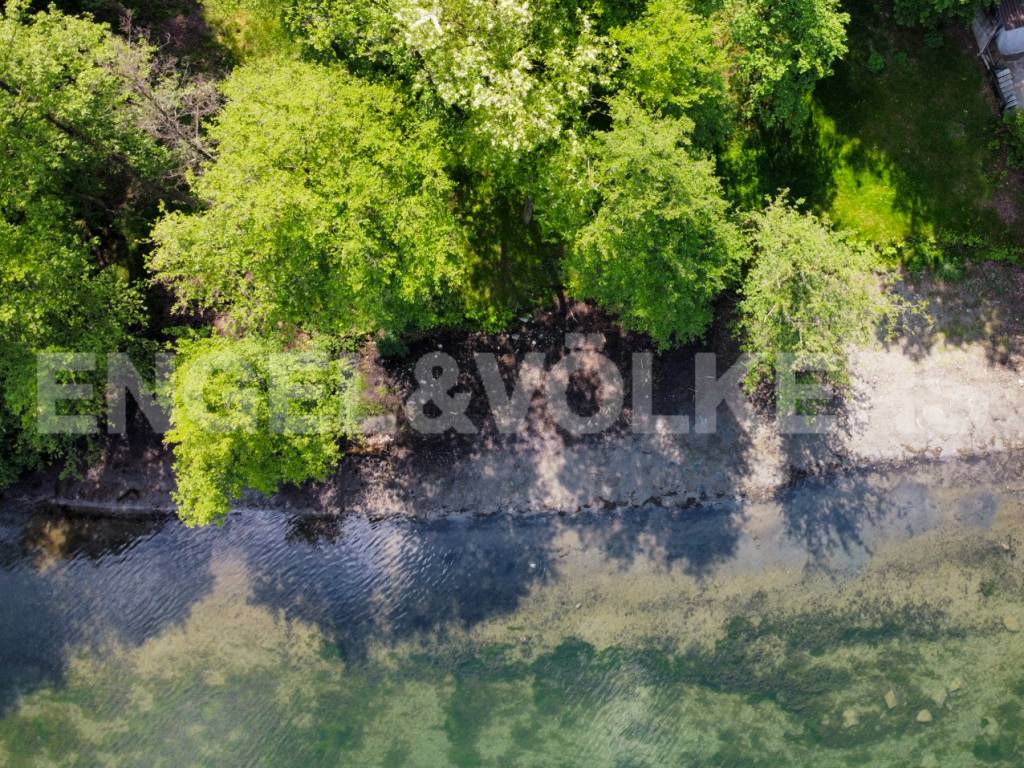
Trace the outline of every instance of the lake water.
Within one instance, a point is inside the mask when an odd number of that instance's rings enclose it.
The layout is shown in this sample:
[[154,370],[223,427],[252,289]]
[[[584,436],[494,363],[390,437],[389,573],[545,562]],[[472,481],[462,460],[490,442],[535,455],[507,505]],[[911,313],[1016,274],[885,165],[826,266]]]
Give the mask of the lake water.
[[531,516],[371,522],[363,518],[305,519],[267,511],[240,511],[220,529],[188,530],[175,521],[103,521],[7,509],[0,512],[0,765],[7,766],[667,766],[1024,766],[1024,479],[1019,458],[972,464],[927,464],[883,474],[853,474],[801,483],[773,501],[675,510],[633,509],[579,516]]

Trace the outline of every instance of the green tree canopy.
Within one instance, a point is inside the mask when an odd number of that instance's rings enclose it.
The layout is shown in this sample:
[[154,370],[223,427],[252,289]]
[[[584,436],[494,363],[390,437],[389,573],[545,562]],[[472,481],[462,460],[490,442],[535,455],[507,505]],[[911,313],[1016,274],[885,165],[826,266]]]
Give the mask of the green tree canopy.
[[318,50],[336,52],[360,71],[379,69],[383,61],[399,79],[405,79],[414,92],[433,98],[450,112],[463,140],[454,147],[475,165],[514,161],[516,156],[558,138],[565,124],[577,119],[594,86],[606,82],[613,64],[613,48],[609,40],[595,31],[593,19],[574,6],[557,0],[495,3],[491,0],[449,0],[441,4],[412,0],[394,0],[386,4],[365,0],[299,0],[288,13],[293,25]]
[[[147,35],[129,22],[116,34],[85,16],[28,12],[27,0],[8,3],[0,32],[0,151],[0,382],[4,387],[0,434],[14,469],[0,469],[0,483],[60,443],[29,431],[35,412],[33,354],[40,350],[104,351],[126,345],[144,313],[136,280],[146,267],[178,302],[216,326],[216,337],[184,343],[173,390],[175,456],[182,513],[192,523],[219,519],[244,488],[264,490],[326,472],[355,426],[347,416],[312,435],[284,434],[268,427],[282,349],[334,349],[357,337],[455,325],[499,329],[524,309],[572,294],[616,312],[626,328],[648,333],[661,348],[691,340],[707,331],[715,297],[738,281],[748,248],[715,173],[715,154],[728,145],[732,128],[801,128],[814,84],[845,51],[845,22],[836,0],[584,0],[579,4],[560,0],[209,0],[203,14],[230,52],[209,58],[234,68],[194,77],[146,44]],[[240,384],[258,412],[227,422],[189,410],[186,393],[211,359],[223,365],[201,392],[215,414],[229,414]],[[790,212],[779,203],[757,221],[753,275],[777,256],[764,244]],[[748,338],[779,348],[796,343],[757,324],[757,281],[748,283]],[[326,386],[328,405],[356,402],[358,386],[338,382],[339,363],[308,379]]]
[[301,329],[340,334],[427,327],[443,321],[452,311],[452,299],[464,277],[465,239],[452,210],[452,184],[444,171],[444,151],[430,122],[420,121],[391,87],[361,81],[337,67],[274,59],[238,67],[223,87],[229,102],[210,130],[219,147],[217,160],[195,182],[195,191],[207,204],[201,212],[172,214],[157,224],[153,235],[158,245],[151,262],[157,276],[171,285],[182,302],[192,302],[225,315],[243,330],[265,333],[280,327],[288,333]]
[[757,119],[767,128],[779,126],[796,132],[804,123],[808,113],[810,93],[818,80],[831,73],[833,63],[846,52],[846,30],[849,16],[840,10],[839,0],[734,0],[726,8],[734,65],[731,80],[745,115]]
[[612,36],[620,44],[625,64],[622,79],[643,105],[651,111],[660,111],[670,116],[689,115],[694,121],[699,132],[718,133],[729,117],[730,106],[727,99],[725,74],[728,60],[709,19],[695,13],[677,0],[652,0],[643,15],[633,23],[612,31]]
[[661,348],[700,337],[712,320],[712,301],[736,275],[741,249],[737,230],[730,219],[712,161],[693,157],[688,150],[688,122],[682,119],[653,117],[633,102],[619,98],[612,103],[613,130],[596,135],[584,152],[588,171],[578,173],[578,188],[587,197],[592,212],[570,238],[564,266],[570,290],[577,296],[590,298],[619,314],[625,327],[648,333]]
[[140,127],[141,107],[131,90],[127,78],[148,79],[150,62],[146,50],[133,51],[103,25],[54,11],[29,14],[11,3],[0,21],[0,33],[7,44],[0,60],[0,100],[4,150],[0,159],[6,211],[25,210],[37,204],[50,209],[59,207],[74,224],[76,234],[107,248],[103,261],[115,261],[133,246],[134,229],[146,225],[138,214],[157,199],[164,190],[160,182],[173,168],[170,156]]
[[795,366],[820,364],[823,360],[835,366],[833,380],[837,383],[845,382],[845,352],[847,345],[871,341],[882,326],[890,328],[905,308],[904,302],[884,289],[881,267],[874,250],[831,228],[828,223],[810,214],[800,212],[779,198],[763,211],[750,216],[754,263],[743,283],[739,309],[744,348],[760,357],[752,375],[757,379],[771,377],[778,354],[792,355]]
[[894,0],[894,15],[898,23],[907,26],[932,26],[952,18],[968,19],[975,10],[986,5],[990,6],[995,3],[990,0]]
[[313,340],[283,351],[279,343],[254,337],[244,338],[211,337],[179,344],[176,367],[172,377],[172,428],[166,438],[174,447],[178,511],[185,523],[202,525],[222,521],[229,511],[229,504],[248,489],[271,494],[280,484],[324,477],[341,458],[339,441],[358,432],[360,382],[352,367],[322,340]]
[[[127,341],[129,327],[141,320],[140,298],[129,282],[123,256],[131,247],[139,196],[168,169],[168,157],[137,125],[136,105],[116,64],[124,46],[101,25],[53,11],[30,15],[11,3],[0,21],[0,38],[6,42],[0,57],[0,387],[4,393],[0,408],[0,482],[8,481],[43,457],[63,454],[75,444],[71,436],[40,434],[36,427],[36,352],[62,350],[98,353],[115,350]],[[92,406],[98,406],[102,390],[97,387]],[[148,64],[144,58],[135,58],[140,67]]]

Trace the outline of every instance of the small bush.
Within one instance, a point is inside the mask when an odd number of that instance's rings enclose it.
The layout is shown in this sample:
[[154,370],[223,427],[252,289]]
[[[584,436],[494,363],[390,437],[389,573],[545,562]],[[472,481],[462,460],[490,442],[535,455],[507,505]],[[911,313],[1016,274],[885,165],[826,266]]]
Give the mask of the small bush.
[[751,390],[774,375],[779,355],[791,355],[796,369],[804,365],[815,367],[824,359],[834,364],[833,368],[825,377],[830,384],[840,387],[846,384],[845,351],[848,344],[868,343],[882,326],[891,329],[907,307],[903,300],[885,290],[882,267],[874,250],[831,228],[828,222],[790,206],[780,197],[762,212],[751,216],[750,238],[755,260],[742,286],[742,299],[739,309],[744,348],[758,356],[747,382]]
[[399,359],[408,354],[408,347],[405,343],[400,335],[389,333],[384,333],[379,336],[376,341],[376,347],[378,354],[382,359],[387,360]]
[[879,74],[883,72],[886,66],[885,58],[879,53],[873,50],[869,56],[867,63],[867,67],[870,72],[874,74]]
[[966,273],[967,264],[971,262],[990,261],[1018,262],[1022,254],[1022,247],[1011,245],[994,245],[978,233],[943,231],[934,236],[921,236],[909,238],[897,244],[894,250],[895,262],[912,272],[928,270],[945,280],[960,280]]
[[[894,0],[893,7],[895,19],[899,25],[906,26],[933,27],[938,24],[954,20],[968,21],[975,10],[980,6],[993,4],[991,0]],[[940,34],[933,31],[928,34]]]

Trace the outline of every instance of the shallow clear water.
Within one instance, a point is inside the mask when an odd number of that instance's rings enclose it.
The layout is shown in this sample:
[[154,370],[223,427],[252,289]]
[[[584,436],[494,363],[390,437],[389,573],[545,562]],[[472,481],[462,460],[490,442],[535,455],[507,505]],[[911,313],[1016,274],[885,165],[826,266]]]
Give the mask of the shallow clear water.
[[175,522],[110,522],[0,511],[0,765],[277,766],[931,766],[1024,765],[1024,485],[1017,460],[973,465],[933,465],[803,483],[774,501],[683,510],[633,509],[596,515],[471,518],[432,521],[302,520],[259,510],[237,514],[221,529],[187,530]]

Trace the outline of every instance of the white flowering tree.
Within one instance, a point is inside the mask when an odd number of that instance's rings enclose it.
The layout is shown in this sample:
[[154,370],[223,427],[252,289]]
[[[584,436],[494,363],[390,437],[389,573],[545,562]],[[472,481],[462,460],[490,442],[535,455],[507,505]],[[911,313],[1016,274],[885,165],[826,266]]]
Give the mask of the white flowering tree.
[[596,31],[593,21],[583,10],[552,0],[301,0],[287,12],[292,25],[317,51],[336,54],[348,60],[356,70],[379,70],[382,64],[411,83],[420,94],[437,99],[455,118],[461,129],[459,142],[452,142],[463,154],[498,161],[526,153],[560,136],[567,122],[579,117],[595,85],[608,85],[614,65],[614,43]]
[[445,2],[417,0],[397,0],[394,16],[400,21],[404,44],[422,60],[422,68],[417,74],[417,85],[434,91],[445,105],[464,113],[470,133],[496,150],[513,153],[527,152],[560,136],[566,121],[579,113],[596,82],[606,81],[613,45],[594,31],[592,21],[579,10],[567,15],[554,0],[449,0]]

